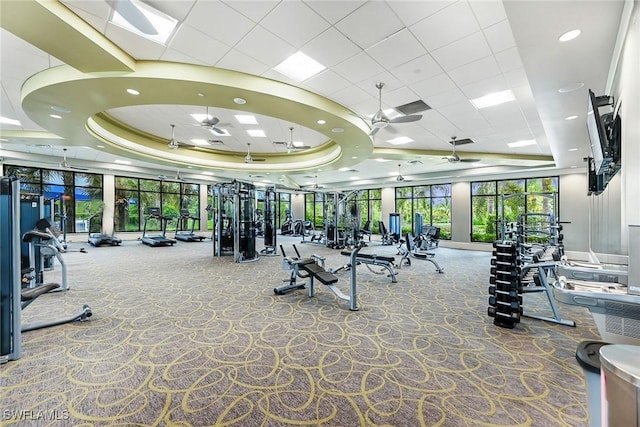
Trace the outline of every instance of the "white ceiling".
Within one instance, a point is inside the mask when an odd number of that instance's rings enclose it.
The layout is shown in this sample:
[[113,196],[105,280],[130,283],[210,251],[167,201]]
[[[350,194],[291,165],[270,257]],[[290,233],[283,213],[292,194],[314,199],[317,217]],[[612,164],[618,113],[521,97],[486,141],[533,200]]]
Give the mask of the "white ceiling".
[[[348,183],[373,183],[392,180],[401,163],[403,175],[416,180],[469,169],[477,173],[480,166],[487,175],[545,165],[550,162],[515,160],[513,154],[553,155],[555,169],[583,167],[582,159],[590,154],[585,121],[587,88],[604,94],[625,1],[402,1],[264,1],[162,0],[145,2],[179,20],[179,26],[165,47],[133,34],[109,22],[112,12],[106,0],[63,0],[65,5],[137,60],[182,62],[236,70],[295,85],[340,103],[359,116],[370,116],[378,110],[377,82],[385,82],[382,98],[383,108],[390,108],[421,99],[431,107],[418,122],[393,125],[375,134],[373,147],[427,150],[418,157],[412,151],[384,163],[371,159],[353,159],[351,171],[312,170],[289,174],[289,182],[308,186],[310,176],[317,176],[320,183],[338,186]],[[21,108],[21,85],[31,75],[62,63],[55,58],[1,28],[0,33],[1,85],[0,116],[21,120],[21,127],[0,124],[2,155],[8,163],[48,160],[37,156],[61,156],[61,147],[68,147],[68,157],[81,165],[92,166],[90,162],[112,164],[114,156],[93,148],[84,148],[55,139],[39,144],[21,135],[4,136],[3,131],[47,131],[30,119]],[[176,139],[213,138],[224,141],[218,148],[245,154],[249,141],[253,155],[285,150],[272,141],[289,141],[292,126],[295,140],[316,147],[327,140],[323,135],[292,122],[265,116],[259,120],[268,138],[249,138],[233,117],[234,111],[211,107],[210,111],[232,136],[218,137],[199,127],[189,113],[204,113],[201,106],[150,105],[121,108],[108,113],[135,128],[163,138],[171,137],[170,124],[176,124]],[[272,68],[299,49],[328,68],[323,72],[301,83],[291,80]],[[471,138],[475,143],[459,147],[461,157],[482,158],[481,164],[467,163],[449,164],[439,152],[450,150],[450,137]],[[470,99],[511,88],[517,100],[481,110],[473,108]],[[135,171],[172,169],[167,165],[135,161]],[[577,27],[583,31],[580,38],[560,44],[558,36]],[[396,147],[385,141],[396,136],[408,136],[415,142]],[[219,172],[219,176],[234,178],[257,174],[247,170]],[[509,148],[506,143],[534,139],[537,144],[520,148]],[[576,83],[585,84],[574,92],[560,93],[558,89]],[[419,164],[407,164],[407,160],[421,160]],[[577,115],[576,120],[566,121],[565,117]]]

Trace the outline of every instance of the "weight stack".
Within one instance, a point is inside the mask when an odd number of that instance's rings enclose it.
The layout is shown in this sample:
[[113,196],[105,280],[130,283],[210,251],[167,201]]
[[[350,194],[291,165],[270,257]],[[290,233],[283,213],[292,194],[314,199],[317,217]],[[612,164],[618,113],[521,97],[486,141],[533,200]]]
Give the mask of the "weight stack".
[[518,323],[523,312],[522,303],[521,262],[519,255],[518,246],[517,242],[507,241],[495,241],[493,244],[493,251],[491,260],[488,315],[494,318],[494,324],[501,327],[512,328]]

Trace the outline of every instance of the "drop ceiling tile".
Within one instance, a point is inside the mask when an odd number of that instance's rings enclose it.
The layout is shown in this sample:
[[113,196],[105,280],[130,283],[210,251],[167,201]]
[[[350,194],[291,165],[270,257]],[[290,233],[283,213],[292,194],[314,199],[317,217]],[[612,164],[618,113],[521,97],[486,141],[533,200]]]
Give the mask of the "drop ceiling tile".
[[431,53],[434,58],[445,71],[449,71],[456,68],[487,56],[491,55],[492,53],[482,33],[476,32],[462,39],[435,50]]
[[504,20],[483,30],[483,31],[491,48],[494,53],[497,53],[516,46],[512,31],[507,20]]
[[470,5],[481,27],[485,28],[498,22],[507,19],[507,17],[502,1],[471,1]]
[[303,3],[290,1],[284,1],[271,11],[260,23],[260,25],[289,43],[298,48],[308,42],[328,28],[329,24],[312,9]]
[[228,52],[216,65],[216,67],[239,71],[256,75],[261,75],[267,71],[269,67],[261,62],[235,49]]
[[513,70],[518,69],[523,69],[524,67],[520,56],[518,51],[515,47],[500,52],[494,55],[503,73],[506,73]]
[[388,69],[401,65],[411,60],[426,54],[426,52],[422,46],[409,31],[405,28],[371,47],[366,52],[375,60],[384,67]]
[[176,50],[168,49],[161,55],[160,59],[164,61],[175,62],[179,62],[200,65],[213,65],[205,62]]
[[197,3],[197,0],[183,0],[179,1],[157,1],[151,2],[153,7],[166,14],[182,22]]
[[367,2],[335,25],[337,29],[363,49],[366,49],[374,44],[383,40],[403,28],[404,26],[389,7],[386,2],[376,1],[371,2]]
[[493,92],[498,92],[506,90],[510,88],[503,75],[498,75],[493,77],[469,84],[461,87],[462,92],[470,99],[472,99],[486,95]]
[[430,51],[440,48],[464,37],[479,31],[480,28],[467,2],[465,1],[459,1],[418,22],[410,27],[411,31],[422,44]]
[[348,87],[352,84],[351,83],[338,74],[331,70],[325,70],[325,71],[305,81],[304,85],[317,92],[325,96],[332,94]]
[[493,128],[501,132],[506,131],[516,131],[527,130],[528,132],[529,127],[517,102],[507,102],[507,103],[488,108],[484,108],[479,112]]
[[361,52],[360,48],[341,33],[334,28],[331,27],[303,46],[300,50],[327,67],[331,67]]
[[351,108],[355,105],[371,98],[369,94],[357,86],[356,85],[352,85],[331,95],[330,98],[343,105],[347,107],[347,108]]
[[84,16],[80,15],[79,11],[81,11],[106,21],[109,17],[111,12],[111,8],[108,2],[104,1],[86,0],[61,0],[61,2],[75,13],[84,18]]
[[436,110],[430,110],[423,113],[423,117],[419,124],[438,138],[443,142],[448,141],[451,136],[459,134],[457,127]]
[[529,84],[526,74],[523,68],[519,68],[508,72],[504,74],[505,78],[507,81],[510,87],[528,86]]
[[454,104],[469,101],[459,89],[455,88],[455,89],[422,99],[430,106],[434,109],[438,110],[443,107]]
[[384,71],[383,67],[382,67],[367,54],[365,52],[361,52],[337,65],[332,69],[342,76],[353,83],[358,83],[372,76],[380,73]]
[[408,85],[415,93],[423,99],[441,93],[451,90],[457,87],[448,75],[443,73],[431,78]]
[[365,1],[344,0],[338,1],[314,0],[307,0],[303,2],[313,9],[327,21],[331,24],[334,24],[339,21],[365,3]]
[[419,21],[427,17],[452,4],[458,0],[433,0],[429,1],[401,0],[389,1],[389,5],[399,17],[406,26],[410,26]]
[[377,99],[379,98],[379,89],[375,86],[379,83],[384,83],[383,90],[382,88],[383,93],[394,91],[403,87],[404,85],[388,71],[383,71],[383,72],[370,77],[358,83],[358,86],[368,93],[373,97]]
[[491,77],[501,74],[501,71],[494,57],[492,56],[488,56],[481,59],[452,70],[448,73],[451,79],[460,87],[465,85],[471,83]]
[[467,116],[473,116],[478,114],[478,112],[468,100],[464,101],[439,108],[437,111],[441,113],[445,118],[454,123],[457,123],[458,117]]
[[158,60],[164,52],[165,46],[154,42],[141,36],[136,35],[114,24],[108,23],[107,25],[106,36],[117,45],[119,46],[137,60]]
[[216,40],[188,25],[182,25],[172,40],[170,47],[184,54],[198,59],[199,61],[209,65],[214,65],[229,51],[230,47]]
[[[191,26],[212,37],[230,46],[234,46],[239,41],[255,26],[254,22],[233,8],[222,2],[214,1],[198,1],[184,23]],[[233,2],[233,5],[240,4],[246,2]]]
[[294,47],[270,32],[260,26],[256,26],[235,46],[238,50],[271,67],[275,67],[277,65],[289,56],[296,52]]
[[231,0],[227,0],[223,2],[253,21],[258,22],[264,18],[280,1],[278,0],[249,0],[243,1]]
[[392,107],[399,106],[421,99],[414,92],[407,87],[404,86],[392,91],[385,91],[383,87],[382,93],[383,107],[386,105]]
[[271,68],[264,72],[261,76],[274,80],[286,83],[293,86],[298,86],[300,82],[293,79]]
[[105,8],[101,7],[97,10],[94,10],[96,8],[85,8],[93,10],[95,13],[84,9],[80,9],[73,5],[67,5],[69,9],[94,28],[103,34],[106,31],[107,21],[110,14],[110,8],[106,2],[91,1],[82,3],[89,3],[106,6]]
[[429,54],[425,54],[390,70],[391,72],[398,80],[407,85],[413,83],[433,77],[443,72],[441,68]]

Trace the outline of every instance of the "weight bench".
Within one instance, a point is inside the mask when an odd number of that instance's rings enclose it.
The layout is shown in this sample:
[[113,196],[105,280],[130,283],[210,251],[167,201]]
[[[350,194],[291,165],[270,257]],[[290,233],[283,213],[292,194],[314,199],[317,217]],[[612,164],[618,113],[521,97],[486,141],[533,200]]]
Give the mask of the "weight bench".
[[402,265],[403,260],[407,265],[411,265],[411,261],[410,258],[413,258],[427,261],[431,263],[435,266],[438,273],[444,273],[444,269],[434,260],[435,254],[430,252],[425,252],[417,251],[415,247],[414,239],[412,233],[407,233],[405,236],[405,245],[401,244],[398,246],[399,252],[402,256],[400,265]]
[[[280,247],[284,257],[284,261],[291,270],[289,281],[287,285],[274,289],[274,294],[281,295],[295,289],[305,289],[305,283],[297,283],[297,277],[305,278],[309,278],[309,297],[315,296],[315,279],[327,286],[338,298],[349,302],[349,309],[353,311],[357,311],[356,286],[356,280],[355,269],[352,268],[350,284],[350,295],[348,296],[341,292],[335,285],[339,279],[332,273],[326,270],[323,266],[325,258],[315,255],[310,258],[301,259],[298,251],[295,245],[292,245],[298,257],[294,258],[287,257],[281,244]],[[353,264],[358,251],[361,248],[357,248],[352,252],[351,261]]]
[[[395,267],[395,257],[381,256],[374,254],[358,253],[356,257],[356,264],[364,264],[373,274],[384,274],[384,271],[379,270],[375,270],[370,266],[377,266],[381,267],[389,272],[387,277],[391,278],[392,283],[397,283]],[[333,273],[343,270],[348,270],[354,266],[350,263],[331,271]],[[347,256],[351,256],[352,251],[341,251],[341,254]]]

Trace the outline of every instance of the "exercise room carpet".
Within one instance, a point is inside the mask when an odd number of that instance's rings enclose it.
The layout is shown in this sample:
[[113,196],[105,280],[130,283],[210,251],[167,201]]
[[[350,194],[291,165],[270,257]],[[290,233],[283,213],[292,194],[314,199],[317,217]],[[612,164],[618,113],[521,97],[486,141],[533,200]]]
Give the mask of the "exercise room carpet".
[[[357,269],[359,311],[351,311],[324,286],[318,284],[316,298],[309,298],[303,289],[278,297],[273,291],[289,274],[282,269],[282,256],[263,257],[257,262],[235,264],[231,257],[213,258],[211,241],[153,248],[128,240],[120,247],[88,248],[88,253],[66,253],[71,290],[42,296],[22,313],[25,322],[54,318],[77,311],[86,302],[94,313],[88,321],[23,333],[23,358],[0,366],[0,424],[40,426],[399,426],[584,426],[588,424],[585,378],[574,357],[578,342],[600,338],[588,310],[560,304],[561,315],[578,323],[574,328],[526,318],[514,329],[497,328],[487,314],[490,253],[439,248],[434,251],[445,273],[439,275],[432,264],[417,259],[399,271],[398,284],[361,266]],[[319,246],[301,245],[299,238],[279,239],[291,256],[294,242],[304,257],[316,253],[326,256],[328,267],[337,267],[348,260],[338,252]],[[551,314],[543,294],[526,294],[524,310]],[[373,243],[362,252],[396,255],[395,247]],[[349,273],[341,272],[338,287],[348,294]],[[46,276],[55,279],[60,273],[59,266]]]

